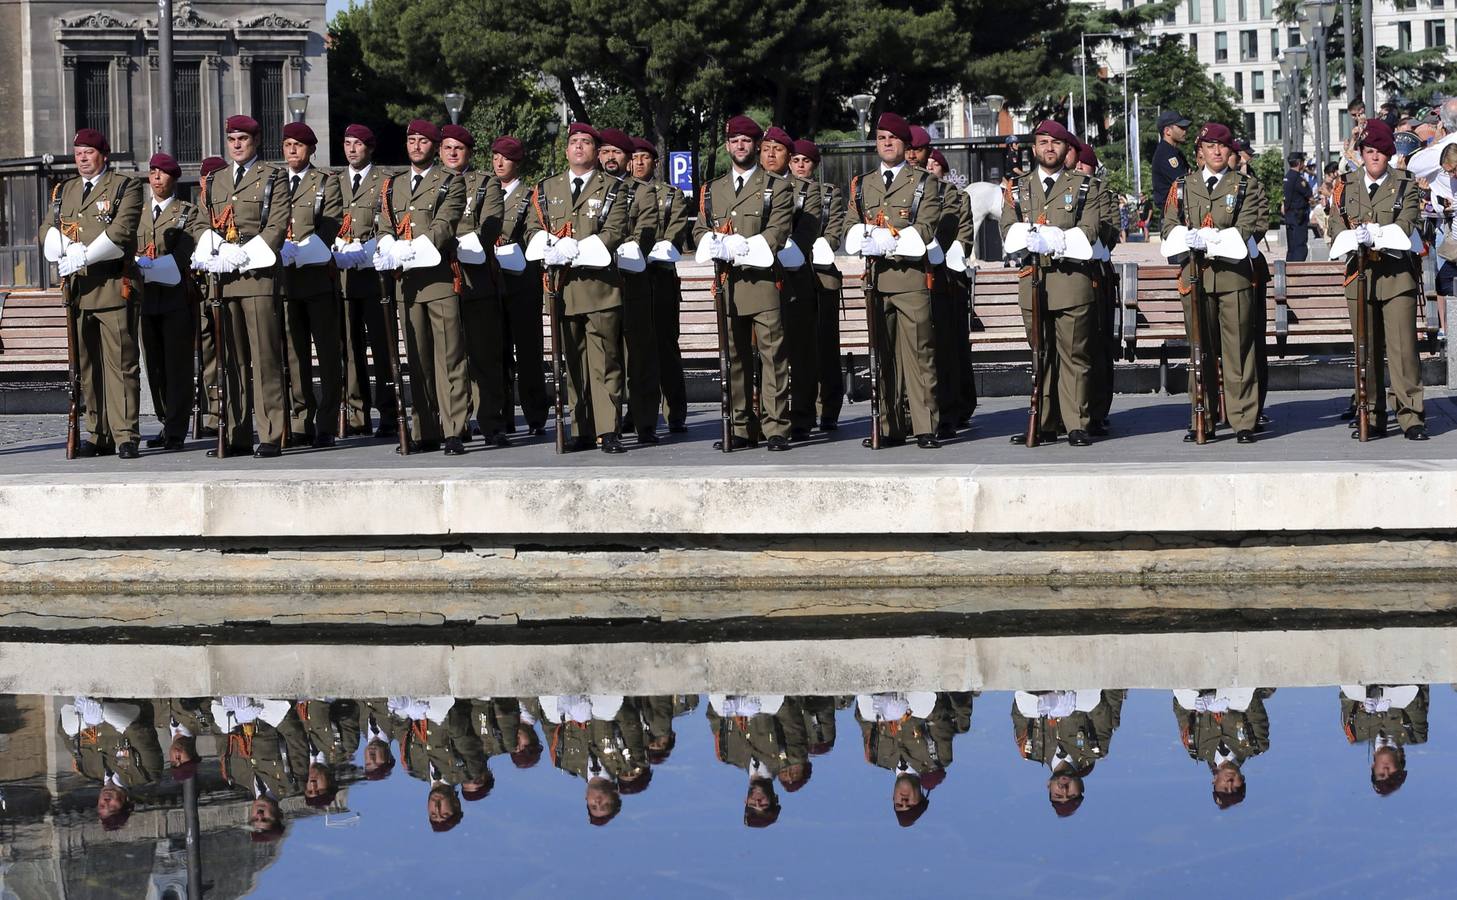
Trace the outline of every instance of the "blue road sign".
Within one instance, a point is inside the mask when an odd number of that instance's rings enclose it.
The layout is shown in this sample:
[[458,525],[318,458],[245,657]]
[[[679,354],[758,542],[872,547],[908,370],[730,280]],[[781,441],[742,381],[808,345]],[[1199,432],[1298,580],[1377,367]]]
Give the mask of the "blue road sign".
[[675,187],[685,192],[693,192],[693,153],[685,151],[671,151],[669,155],[669,182]]

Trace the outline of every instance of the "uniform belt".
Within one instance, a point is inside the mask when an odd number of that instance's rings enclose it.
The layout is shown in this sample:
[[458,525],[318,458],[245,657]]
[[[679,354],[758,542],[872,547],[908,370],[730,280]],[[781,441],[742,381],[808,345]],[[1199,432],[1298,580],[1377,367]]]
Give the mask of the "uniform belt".
[[84,278],[109,278],[124,275],[124,260],[117,259],[89,264],[84,270]]

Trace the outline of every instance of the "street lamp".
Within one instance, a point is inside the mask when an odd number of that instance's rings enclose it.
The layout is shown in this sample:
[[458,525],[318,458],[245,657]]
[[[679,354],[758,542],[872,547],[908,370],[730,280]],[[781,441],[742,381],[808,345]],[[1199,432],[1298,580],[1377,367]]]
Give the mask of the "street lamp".
[[1001,95],[986,95],[983,99],[990,110],[993,119],[992,123],[991,136],[1000,136],[1000,114],[1006,102],[1006,98]]
[[1301,46],[1287,47],[1280,57],[1280,68],[1286,79],[1291,107],[1289,118],[1291,134],[1291,150],[1304,153],[1302,86],[1300,76],[1306,66],[1309,55],[1308,48]]
[[1085,139],[1091,141],[1091,131],[1088,119],[1087,100],[1087,63],[1086,38],[1111,38],[1121,41],[1126,40],[1133,36],[1133,32],[1122,30],[1110,32],[1080,32],[1080,60],[1082,92],[1083,130]]
[[298,123],[304,121],[309,98],[309,95],[305,93],[292,93],[286,96],[287,108],[292,118],[293,122]]
[[463,109],[465,98],[463,94],[456,92],[450,92],[443,95],[443,102],[451,122],[451,124],[459,124],[460,115]]
[[856,112],[859,130],[868,140],[869,134],[867,119],[869,111],[875,99],[872,95],[862,93],[852,96],[849,101],[851,108]]
[[1329,156],[1329,83],[1326,73],[1327,56],[1326,51],[1326,34],[1334,19],[1337,7],[1337,0],[1305,0],[1301,8],[1300,30],[1303,42],[1312,46],[1314,51],[1312,72],[1313,98],[1319,104],[1316,119],[1317,154],[1322,167]]

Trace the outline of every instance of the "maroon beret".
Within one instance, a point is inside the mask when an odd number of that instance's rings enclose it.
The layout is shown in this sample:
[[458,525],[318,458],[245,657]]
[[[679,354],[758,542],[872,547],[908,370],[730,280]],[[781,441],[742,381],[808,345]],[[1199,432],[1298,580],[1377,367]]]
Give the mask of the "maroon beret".
[[1393,132],[1387,123],[1378,119],[1369,119],[1365,124],[1363,134],[1360,141],[1360,147],[1364,148],[1368,147],[1384,154],[1389,157],[1396,155],[1396,150]]
[[152,156],[149,161],[149,169],[155,169],[160,170],[174,178],[180,178],[182,173],[181,168],[175,158],[168,154],[158,153]]
[[474,139],[469,130],[463,126],[455,124],[448,124],[440,127],[441,139],[453,139],[465,145],[467,149],[473,150],[475,146]]
[[884,112],[879,117],[876,124],[876,131],[887,131],[910,146],[912,135],[910,127],[906,120],[898,114],[893,112]]
[[585,122],[572,122],[568,129],[568,137],[575,134],[585,134],[592,138],[595,143],[601,144],[601,137],[597,129]]
[[1200,131],[1196,140],[1197,143],[1216,143],[1226,145],[1231,151],[1238,150],[1234,138],[1229,128],[1221,124],[1212,122],[1204,125]]
[[225,125],[225,133],[245,132],[256,137],[260,132],[260,125],[254,118],[244,115],[234,115],[227,119]]
[[104,155],[110,155],[111,150],[108,139],[100,130],[89,128],[78,129],[73,142],[73,146],[77,146],[94,148]]
[[524,159],[524,146],[521,141],[513,136],[508,135],[497,138],[491,146],[492,153],[501,155],[509,160],[519,162]]
[[212,156],[201,160],[199,173],[201,178],[205,178],[212,173],[227,167],[227,163],[222,157],[216,156]]
[[771,126],[764,134],[762,141],[772,141],[780,144],[792,151],[795,142],[785,129],[779,126]]
[[949,174],[950,168],[948,161],[943,152],[938,149],[933,149],[930,154],[930,158],[938,163],[945,172]]
[[820,162],[820,151],[815,143],[806,139],[801,139],[794,142],[793,150],[794,154],[803,156],[811,160],[816,163]]
[[929,807],[929,798],[923,796],[919,802],[914,806],[904,810],[896,810],[895,814],[899,826],[905,828],[911,827],[919,820]]
[[[182,783],[190,780],[196,776],[199,766],[198,760],[190,760],[188,761],[171,767],[171,774],[172,780],[176,783]],[[159,168],[154,165],[153,168]]]
[[468,788],[462,787],[462,796],[463,800],[473,802],[483,799],[491,793],[494,783],[494,781],[479,788]]
[[909,146],[913,148],[920,148],[929,147],[932,139],[928,130],[918,125],[912,125],[909,130],[911,135],[909,143]]
[[1099,164],[1096,154],[1093,148],[1089,145],[1083,144],[1079,151],[1077,160],[1079,164],[1091,166],[1096,168]]
[[1050,801],[1053,808],[1056,814],[1059,818],[1066,818],[1072,816],[1079,808],[1083,802],[1083,795],[1078,796],[1064,801]]
[[440,132],[438,127],[430,121],[422,119],[415,119],[410,122],[407,128],[406,134],[423,136],[434,144],[438,144],[440,140]]
[[729,119],[725,128],[726,138],[732,138],[736,136],[746,136],[758,143],[763,137],[763,131],[756,121],[746,115],[738,115]]
[[599,130],[599,144],[615,147],[630,156],[634,149],[631,137],[620,129],[608,127]]
[[1075,137],[1061,124],[1053,120],[1043,120],[1034,130],[1033,135],[1047,135],[1072,146],[1079,143]]
[[638,137],[632,137],[634,153],[642,152],[651,154],[655,159],[659,158],[659,152],[656,145],[652,142],[644,138]]
[[282,134],[284,139],[290,139],[312,147],[317,146],[317,138],[311,127],[301,122],[291,122],[284,126]]
[[371,129],[364,125],[355,123],[346,127],[344,134],[346,138],[352,137],[370,147],[374,147],[376,143],[376,139],[374,134]]

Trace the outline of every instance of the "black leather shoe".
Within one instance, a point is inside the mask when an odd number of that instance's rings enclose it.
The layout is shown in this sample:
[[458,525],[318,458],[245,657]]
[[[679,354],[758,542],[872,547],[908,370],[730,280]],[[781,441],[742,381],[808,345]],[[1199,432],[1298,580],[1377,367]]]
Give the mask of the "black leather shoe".
[[1193,429],[1189,429],[1185,433],[1182,439],[1184,443],[1194,443],[1197,441],[1197,437],[1196,433]]
[[949,440],[956,438],[956,429],[954,425],[948,422],[940,424],[935,433],[936,438],[942,440]]
[[[1038,436],[1038,444],[1054,443],[1056,439],[1056,433],[1052,432],[1041,432]],[[1009,442],[1014,445],[1025,445],[1026,441],[1026,433],[1019,433],[1011,436]]]
[[792,428],[788,439],[791,441],[802,441],[808,439],[811,434],[811,428],[803,426],[797,426]]
[[451,456],[460,456],[465,454],[464,443],[459,437],[451,437],[444,440],[444,455]]
[[782,435],[776,435],[768,437],[766,449],[771,452],[779,452],[791,450],[790,438]]
[[[880,440],[880,448],[898,447],[906,444],[906,437],[896,437],[882,436]],[[862,447],[867,448],[872,448],[872,439],[868,437],[861,440]]]
[[833,420],[821,420],[820,429],[825,432],[832,432],[838,430],[838,423]]
[[211,438],[216,438],[219,433],[216,427],[203,426],[198,432],[198,437],[202,439]]
[[638,429],[636,435],[638,444],[651,445],[656,445],[660,443],[660,440],[653,429]]
[[438,439],[430,439],[428,440],[422,440],[414,443],[411,448],[413,452],[431,453],[440,451],[443,443]]
[[1413,441],[1424,441],[1429,440],[1429,435],[1426,428],[1423,424],[1418,424],[1405,429],[1404,434],[1405,439]]
[[256,458],[265,459],[281,457],[281,451],[279,445],[271,443],[260,443],[252,456]]
[[152,438],[148,438],[145,442],[145,446],[149,449],[160,449],[166,446],[167,440],[163,434],[160,433]]
[[384,439],[397,440],[399,435],[397,423],[383,423],[373,431],[374,437],[378,439]]
[[1106,422],[1090,422],[1089,426],[1087,430],[1087,434],[1098,437],[1103,437],[1109,435],[1109,426]]
[[1238,444],[1251,444],[1256,443],[1257,439],[1253,430],[1246,429],[1236,432],[1236,438]]
[[183,438],[169,438],[164,442],[163,450],[171,452],[180,451],[185,448],[185,443]]
[[139,455],[137,444],[129,441],[119,445],[117,449],[117,455],[119,459],[124,459],[128,460],[137,459]]
[[585,451],[594,449],[598,446],[595,439],[590,437],[582,436],[574,438],[568,445],[568,448],[573,451]]
[[373,430],[367,425],[350,425],[345,428],[344,437],[367,436],[373,434]]
[[605,453],[610,454],[621,454],[627,452],[621,441],[620,437],[615,433],[610,432],[599,436],[600,449]]
[[331,448],[336,446],[336,439],[333,435],[325,434],[317,434],[311,442],[312,448],[321,449]]
[[[251,445],[228,448],[226,455],[228,457],[239,457],[248,456],[252,451]],[[218,458],[218,453],[215,441],[206,451],[206,456],[210,458]]]
[[935,435],[929,434],[921,434],[916,436],[916,442],[919,449],[939,449],[942,445]]
[[[731,437],[730,450],[734,450],[751,449],[757,447],[757,442],[752,441],[747,438],[735,435]],[[722,439],[713,442],[712,448],[716,450],[723,450]]]
[[668,428],[668,432],[678,434],[687,433],[689,429],[685,423],[669,423]]
[[1082,447],[1090,446],[1092,442],[1088,432],[1080,429],[1073,429],[1068,434],[1068,442],[1069,446]]
[[94,442],[87,440],[81,440],[77,445],[75,453],[75,458],[93,458],[98,456],[98,448]]
[[1262,413],[1257,416],[1257,426],[1266,426],[1272,423],[1271,418],[1267,415]]
[[498,432],[485,440],[488,446],[493,446],[499,449],[505,449],[512,446],[510,439],[504,432]]

